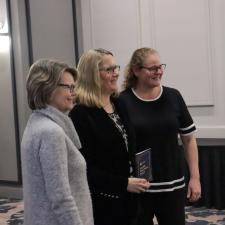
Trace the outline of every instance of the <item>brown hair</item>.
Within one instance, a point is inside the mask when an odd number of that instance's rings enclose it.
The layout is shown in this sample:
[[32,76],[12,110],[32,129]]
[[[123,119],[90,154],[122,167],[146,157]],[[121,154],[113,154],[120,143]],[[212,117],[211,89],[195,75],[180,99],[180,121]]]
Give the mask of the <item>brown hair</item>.
[[137,82],[137,79],[133,71],[134,66],[135,67],[139,67],[143,66],[143,65],[148,54],[158,54],[158,53],[155,49],[146,47],[141,48],[137,49],[133,52],[131,59],[130,60],[130,61],[126,67],[125,72],[125,79],[123,83],[123,87],[124,89],[131,88],[135,87]]

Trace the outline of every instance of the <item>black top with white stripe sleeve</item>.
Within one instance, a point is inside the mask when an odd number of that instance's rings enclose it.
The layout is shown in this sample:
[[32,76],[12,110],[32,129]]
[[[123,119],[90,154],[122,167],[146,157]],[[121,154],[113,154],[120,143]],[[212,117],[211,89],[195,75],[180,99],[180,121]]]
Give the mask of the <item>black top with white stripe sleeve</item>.
[[137,153],[151,147],[151,152],[153,175],[153,179],[149,192],[159,192],[172,191],[184,187],[184,161],[183,152],[178,143],[178,135],[189,135],[195,132],[196,128],[185,103],[181,95],[178,90],[168,87],[162,86],[160,95],[156,98],[152,100],[146,100],[142,99],[131,89],[126,90],[121,93],[120,98],[126,106],[132,123],[135,129],[136,135]]

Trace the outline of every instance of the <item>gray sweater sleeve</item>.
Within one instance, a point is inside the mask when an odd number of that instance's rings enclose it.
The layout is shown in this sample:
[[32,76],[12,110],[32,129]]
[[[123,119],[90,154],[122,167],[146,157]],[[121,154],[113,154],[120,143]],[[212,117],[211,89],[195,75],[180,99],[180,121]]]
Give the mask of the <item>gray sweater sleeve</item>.
[[52,209],[56,217],[60,224],[67,225],[82,225],[82,224],[78,209],[74,198],[72,197],[69,183],[68,174],[68,163],[67,159],[68,155],[64,132],[59,128],[55,128],[53,129],[48,129],[46,132],[42,133],[42,139],[39,153],[39,157],[43,175],[46,189],[47,195],[51,204]]

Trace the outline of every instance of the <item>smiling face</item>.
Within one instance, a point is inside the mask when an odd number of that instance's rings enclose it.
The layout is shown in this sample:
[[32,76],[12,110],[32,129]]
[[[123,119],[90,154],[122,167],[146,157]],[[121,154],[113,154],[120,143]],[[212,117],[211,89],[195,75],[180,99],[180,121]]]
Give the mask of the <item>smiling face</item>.
[[160,60],[159,54],[155,53],[151,54],[148,54],[143,63],[142,67],[138,67],[133,69],[134,71],[134,73],[137,78],[137,86],[144,86],[152,88],[157,87],[161,85],[161,80],[163,73],[163,69],[161,65]]
[[71,110],[73,108],[74,104],[74,99],[75,95],[74,91],[75,83],[74,79],[71,73],[67,72],[64,72],[61,76],[59,83],[56,89],[52,92],[49,103],[51,105],[58,109],[59,111],[63,112],[67,112]]
[[99,70],[101,81],[101,89],[103,94],[110,95],[117,91],[117,82],[119,74],[119,68],[116,64],[114,57],[111,55],[105,55],[102,57],[102,61],[99,65]]

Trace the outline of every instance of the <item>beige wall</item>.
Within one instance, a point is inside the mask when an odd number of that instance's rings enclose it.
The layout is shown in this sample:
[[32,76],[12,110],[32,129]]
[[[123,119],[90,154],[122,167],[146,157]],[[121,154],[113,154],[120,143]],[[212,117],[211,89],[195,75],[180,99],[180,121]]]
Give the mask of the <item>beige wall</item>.
[[[65,62],[75,67],[75,46],[73,18],[72,0],[38,0],[40,1],[32,0],[27,1],[30,15],[26,18],[26,7],[25,0],[10,0],[12,22],[13,46],[14,51],[13,53],[14,59],[16,92],[18,124],[18,141],[21,141],[22,135],[28,119],[30,112],[27,105],[25,86],[26,75],[28,74],[30,57],[34,61],[40,58],[54,58]],[[5,63],[8,55],[0,54],[1,59],[0,68],[1,72],[0,85],[0,120],[1,118],[0,130],[0,196],[13,197],[21,197],[22,193],[21,185],[17,185],[19,178],[18,173],[19,169],[19,165],[17,165],[16,142],[12,91],[13,93],[12,80],[13,75],[10,69],[10,64]],[[29,42],[27,34],[29,30],[26,19],[30,24],[30,30],[31,38]],[[31,57],[28,56],[30,52]]]
[[[178,88],[182,93],[188,105],[198,128],[198,136],[201,140],[201,144],[224,144],[225,136],[225,106],[224,102],[225,92],[225,65],[224,61],[225,55],[225,28],[224,24],[225,18],[225,1],[221,0],[189,0],[173,0],[167,1],[157,0],[75,0],[77,7],[78,33],[80,54],[85,50],[95,47],[102,47],[113,51],[119,64],[124,68],[130,57],[133,50],[142,46],[150,46],[158,49],[161,53],[162,61],[168,64],[165,75],[164,84]],[[71,65],[75,64],[75,54],[72,5],[72,0],[29,0],[30,14],[29,20],[31,25],[31,52],[34,60],[45,57],[51,57],[65,61]],[[25,80],[29,65],[29,50],[28,46],[25,0],[10,0],[11,6],[14,55],[14,62],[15,70],[19,136],[20,141],[30,112],[27,106],[25,87]],[[18,167],[16,158],[14,114],[11,110],[13,103],[12,99],[11,72],[7,68],[7,64],[4,65],[1,79],[5,79],[4,84],[1,80],[0,113],[1,122],[0,131],[1,136],[0,143],[0,180],[18,181]],[[0,185],[0,195],[21,195],[21,188],[4,186]],[[120,83],[124,80],[121,74]]]
[[[102,0],[77,0],[81,5],[81,15],[80,22],[82,26],[82,31],[83,51],[91,48],[102,47],[110,50],[114,52],[118,62],[122,67],[122,71],[127,63],[134,49],[145,46],[149,46],[158,49],[161,55],[162,62],[167,64],[167,66],[163,80],[164,84],[179,89],[184,97],[188,105],[193,116],[198,129],[197,138],[214,138],[225,139],[225,106],[224,102],[225,94],[225,65],[224,61],[225,55],[225,28],[224,24],[225,18],[225,1],[221,0],[188,0],[172,0],[168,1],[160,0],[116,0],[112,1]],[[120,80],[120,84],[123,79],[122,74]]]

